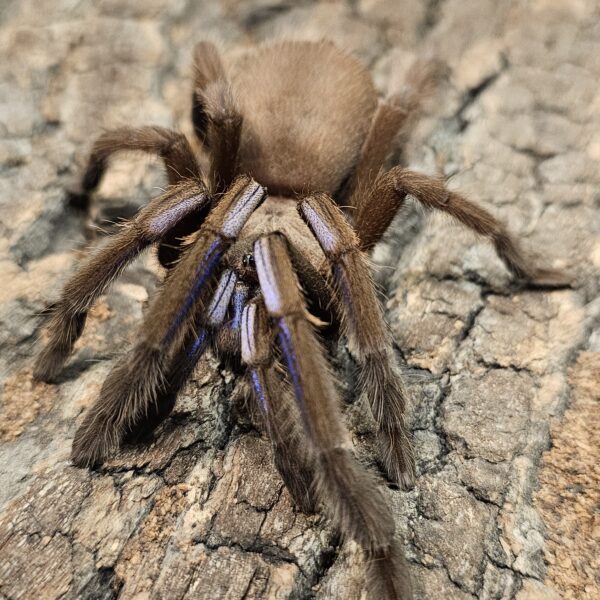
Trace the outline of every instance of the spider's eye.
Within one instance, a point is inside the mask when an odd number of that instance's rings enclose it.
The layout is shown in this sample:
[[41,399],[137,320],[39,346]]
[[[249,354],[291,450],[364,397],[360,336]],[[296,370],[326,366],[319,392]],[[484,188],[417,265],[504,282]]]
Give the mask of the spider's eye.
[[246,268],[254,268],[255,266],[255,260],[253,254],[245,254],[243,258],[243,266]]

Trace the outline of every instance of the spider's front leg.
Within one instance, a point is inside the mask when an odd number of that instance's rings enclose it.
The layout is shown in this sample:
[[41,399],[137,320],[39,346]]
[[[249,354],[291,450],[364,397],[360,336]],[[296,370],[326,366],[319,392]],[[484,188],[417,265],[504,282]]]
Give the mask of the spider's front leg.
[[34,378],[49,382],[57,376],[71,352],[74,344],[82,333],[89,310],[97,299],[132,260],[149,245],[159,242],[181,221],[201,213],[209,205],[209,197],[203,184],[198,180],[188,180],[171,188],[164,194],[154,199],[117,233],[112,236],[81,265],[66,285],[60,299],[56,304],[48,327],[49,337],[47,344],[38,357],[34,369]]
[[327,360],[309,322],[297,279],[288,253],[286,240],[278,233],[256,240],[254,251],[257,272],[266,308],[277,329],[278,339],[294,390],[303,427],[315,457],[315,488],[317,497],[323,502],[344,534],[354,539],[365,551],[369,559],[370,586],[373,597],[410,598],[410,588],[402,556],[394,537],[395,524],[390,510],[377,486],[377,480],[360,466],[348,448],[349,436],[343,424],[335,382],[329,373]]
[[409,435],[405,425],[406,393],[394,355],[391,337],[383,318],[382,311],[369,270],[366,258],[360,250],[358,238],[333,200],[324,193],[302,199],[298,209],[320,243],[325,254],[331,263],[336,293],[350,350],[357,360],[360,369],[359,384],[363,395],[368,401],[378,429],[382,461],[389,478],[405,489],[413,486],[415,474],[414,460]]
[[274,462],[287,488],[299,509],[306,513],[313,512],[315,503],[312,487],[314,475],[314,458],[307,447],[301,427],[298,427],[299,420],[293,398],[290,391],[276,371],[273,354],[273,333],[267,322],[263,304],[255,301],[246,305],[242,313],[241,330],[241,349],[242,361],[247,367],[253,394],[257,401],[273,446]]
[[185,338],[179,349],[170,360],[161,386],[154,403],[148,406],[146,411],[135,421],[128,424],[128,430],[124,435],[127,441],[137,441],[147,437],[165,420],[172,411],[179,393],[191,375],[196,365],[210,344],[211,337],[219,332],[224,322],[237,279],[234,272],[227,268],[221,275],[211,300],[206,310],[201,305],[194,319],[194,324]]
[[149,307],[135,347],[111,370],[102,387],[99,398],[87,413],[75,436],[72,452],[73,462],[80,466],[92,465],[101,461],[143,417],[164,389],[164,376],[172,356],[181,346],[194,321],[194,316],[205,309],[212,277],[223,255],[237,237],[247,220],[264,198],[264,189],[248,177],[239,177],[211,212],[200,229],[196,239],[168,276],[161,291]]

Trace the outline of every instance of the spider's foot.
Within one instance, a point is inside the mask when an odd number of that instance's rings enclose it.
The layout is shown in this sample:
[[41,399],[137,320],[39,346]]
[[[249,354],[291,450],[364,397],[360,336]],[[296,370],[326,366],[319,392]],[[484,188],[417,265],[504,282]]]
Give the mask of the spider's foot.
[[86,418],[75,434],[71,452],[71,459],[74,465],[78,467],[92,467],[103,463],[115,447],[116,443],[114,437],[105,433],[108,429],[103,427],[104,431],[99,427],[92,427]]
[[59,349],[48,346],[41,351],[36,360],[33,369],[33,376],[35,380],[49,383],[55,381],[58,376],[61,372],[65,362],[70,352],[61,352]]
[[408,600],[414,597],[407,563],[398,540],[394,539],[388,547],[372,553],[367,553],[367,577],[369,594],[369,598],[399,598]]
[[522,281],[528,287],[534,289],[556,289],[573,287],[573,277],[563,271],[551,269],[537,269]]
[[312,514],[316,512],[316,503],[310,488],[306,486],[304,481],[295,482],[292,486],[289,482],[286,482],[286,487],[299,511],[305,514]]
[[389,481],[397,485],[400,489],[408,491],[414,487],[415,483],[415,475],[414,468],[407,469],[396,465],[386,465],[384,470]]
[[308,465],[302,466],[282,456],[275,450],[274,462],[294,503],[299,510],[306,514],[313,514],[316,510],[316,503],[314,495],[312,491],[313,477],[311,469]]
[[393,440],[387,439],[380,439],[380,454],[386,476],[393,483],[397,485],[403,490],[409,490],[413,488],[415,483],[415,469],[414,458],[410,447]]
[[110,448],[100,441],[94,441],[89,445],[82,444],[76,439],[73,444],[71,454],[71,461],[76,467],[89,468],[102,464],[110,452]]
[[396,482],[400,489],[405,490],[410,490],[414,487],[415,483],[415,475],[413,471],[402,471],[397,475]]

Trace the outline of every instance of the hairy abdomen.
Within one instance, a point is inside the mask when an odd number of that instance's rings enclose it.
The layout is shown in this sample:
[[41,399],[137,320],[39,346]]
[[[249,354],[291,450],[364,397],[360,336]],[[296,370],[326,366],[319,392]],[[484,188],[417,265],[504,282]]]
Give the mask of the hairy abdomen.
[[377,101],[377,95],[368,72],[357,60],[338,49],[330,42],[281,42],[264,46],[245,55],[232,64],[231,77],[235,98],[243,116],[242,136],[239,155],[239,171],[249,174],[269,189],[269,193],[287,195],[295,192],[322,191],[334,193],[355,163],[368,130]]

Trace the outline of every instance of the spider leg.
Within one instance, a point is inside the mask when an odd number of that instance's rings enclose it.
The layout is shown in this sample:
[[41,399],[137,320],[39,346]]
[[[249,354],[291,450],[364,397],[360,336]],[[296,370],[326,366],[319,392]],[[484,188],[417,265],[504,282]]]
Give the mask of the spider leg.
[[331,512],[336,523],[344,534],[353,538],[368,553],[371,574],[384,577],[388,596],[395,598],[409,597],[406,588],[407,583],[394,539],[395,524],[390,510],[377,486],[377,480],[360,466],[348,448],[348,437],[339,408],[339,400],[334,381],[328,371],[326,358],[308,320],[298,281],[292,266],[285,239],[278,233],[256,240],[254,250],[257,273],[267,311],[277,328],[278,339],[294,390],[304,429],[315,454],[315,488],[317,495]]
[[417,60],[409,69],[403,89],[379,103],[373,118],[370,129],[363,145],[360,157],[349,184],[350,198],[345,204],[356,208],[366,190],[371,188],[394,147],[409,137],[411,130],[420,114],[425,100],[431,96],[442,71],[440,62],[428,60]]
[[552,287],[568,285],[568,280],[565,275],[555,270],[539,268],[533,265],[516,240],[509,232],[506,227],[486,210],[471,202],[461,195],[448,189],[443,180],[400,167],[395,167],[388,172],[379,176],[372,190],[362,198],[358,208],[355,227],[363,250],[369,249],[378,242],[407,196],[410,195],[427,208],[440,210],[446,213],[468,228],[490,240],[499,256],[513,276],[540,286],[548,286]]
[[125,433],[155,401],[164,383],[164,374],[174,350],[179,349],[194,320],[194,315],[203,310],[213,274],[226,250],[236,239],[247,220],[264,198],[264,189],[248,177],[240,177],[211,212],[200,229],[194,242],[168,276],[161,292],[150,305],[139,334],[139,342],[113,368],[103,384],[99,398],[87,413],[74,438],[72,453],[73,462],[80,466],[91,465],[100,462],[121,439]]
[[138,128],[124,127],[107,131],[100,136],[94,144],[78,188],[70,192],[75,203],[84,209],[88,206],[89,196],[99,185],[107,167],[109,157],[117,152],[126,151],[139,151],[160,157],[165,163],[169,184],[174,185],[187,178],[197,179],[201,177],[200,168],[193,151],[187,139],[183,134],[163,127],[153,126],[146,126]]
[[212,191],[218,193],[224,191],[235,178],[242,125],[242,117],[236,104],[233,92],[217,49],[214,45],[208,42],[199,42],[194,49],[194,88],[192,96],[192,119],[197,137],[210,152],[211,160],[210,178]]
[[393,143],[405,119],[405,112],[399,107],[391,103],[388,99],[379,102],[368,133],[362,148],[361,155],[349,184],[350,195],[347,204],[355,209],[364,191],[372,186],[392,150]]
[[221,328],[225,319],[228,306],[236,284],[236,276],[234,272],[228,269],[221,274],[218,285],[206,310],[197,314],[196,320],[198,324],[194,326],[177,352],[171,358],[169,366],[166,370],[163,384],[157,395],[155,403],[149,406],[139,419],[128,425],[129,431],[125,434],[127,441],[138,440],[148,436],[158,425],[168,417],[174,407],[178,395],[210,343],[210,335]]
[[82,333],[88,311],[97,299],[132,260],[148,246],[161,240],[182,219],[195,215],[207,205],[209,199],[204,186],[194,181],[187,181],[171,188],[164,194],[154,199],[131,221],[116,234],[112,236],[83,263],[67,283],[60,299],[55,306],[49,326],[50,337],[48,343],[37,359],[34,371],[34,378],[47,381],[56,377],[72,350],[74,344]]
[[415,472],[414,461],[409,434],[406,428],[404,416],[407,396],[393,352],[391,336],[385,322],[365,255],[360,251],[358,238],[340,210],[329,196],[320,194],[303,199],[299,205],[299,211],[310,227],[332,265],[332,270],[338,302],[342,310],[343,327],[348,340],[350,350],[358,361],[360,372],[359,383],[363,396],[367,399],[378,429],[382,461],[389,478],[404,488],[413,487]]
[[209,120],[204,93],[207,87],[212,83],[217,81],[226,79],[225,70],[220,57],[219,52],[215,45],[206,41],[201,41],[196,44],[193,51],[193,74],[194,76],[192,98],[192,109],[191,118],[194,128],[195,133],[201,143],[208,147],[210,141],[208,137]]
[[239,354],[241,325],[243,310],[249,298],[250,286],[242,281],[238,281],[235,286],[231,302],[232,317],[230,321],[220,328],[218,334],[216,341],[217,350],[221,354],[227,354],[231,356]]
[[276,372],[273,362],[273,335],[268,323],[262,303],[252,302],[245,306],[242,314],[241,333],[241,347],[242,361],[247,367],[251,386],[265,423],[273,448],[274,462],[296,505],[304,512],[309,513],[314,511],[314,500],[312,490],[312,485],[314,474],[314,459],[307,449],[302,430],[298,426],[298,416],[293,397]]

